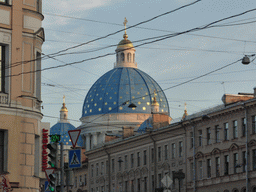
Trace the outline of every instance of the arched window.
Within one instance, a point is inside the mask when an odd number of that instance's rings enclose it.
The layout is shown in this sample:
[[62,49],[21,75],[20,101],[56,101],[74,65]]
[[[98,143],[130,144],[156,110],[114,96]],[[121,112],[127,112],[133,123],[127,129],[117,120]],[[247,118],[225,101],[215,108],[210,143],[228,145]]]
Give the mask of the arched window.
[[124,55],[124,53],[121,53],[121,61],[124,61],[125,60]]
[[127,57],[127,61],[130,62],[131,62],[131,53],[128,53]]
[[241,192],[246,192],[246,188],[244,186],[241,190]]
[[119,61],[119,57],[117,53],[116,55],[116,61],[118,64]]
[[135,63],[135,54],[133,54],[133,63]]
[[231,191],[233,192],[239,192],[238,189],[237,190],[236,188]]

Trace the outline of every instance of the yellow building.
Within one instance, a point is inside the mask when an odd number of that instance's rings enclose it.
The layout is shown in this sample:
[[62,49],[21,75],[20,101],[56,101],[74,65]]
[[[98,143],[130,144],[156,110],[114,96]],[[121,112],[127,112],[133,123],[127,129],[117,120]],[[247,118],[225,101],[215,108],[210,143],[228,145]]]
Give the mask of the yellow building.
[[41,68],[41,61],[35,59],[41,57],[41,50],[44,39],[44,32],[41,26],[43,18],[42,11],[42,0],[0,0],[0,171],[1,179],[2,175],[8,178],[11,188],[15,191],[23,192],[28,191],[34,192],[39,191],[39,185],[40,177],[44,177],[44,172],[42,172],[41,145],[42,141],[41,137],[43,126],[41,123],[42,116],[41,109],[41,71],[33,72]]

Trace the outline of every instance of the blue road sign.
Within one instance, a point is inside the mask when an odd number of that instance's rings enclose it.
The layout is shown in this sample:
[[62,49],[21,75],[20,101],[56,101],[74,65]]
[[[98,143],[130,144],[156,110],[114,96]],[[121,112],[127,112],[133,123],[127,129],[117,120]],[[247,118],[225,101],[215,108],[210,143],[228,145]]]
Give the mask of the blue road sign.
[[69,150],[69,168],[80,168],[82,166],[81,159],[81,149],[75,149],[73,150]]
[[47,181],[45,181],[44,190],[44,192],[51,192],[49,188],[49,182]]

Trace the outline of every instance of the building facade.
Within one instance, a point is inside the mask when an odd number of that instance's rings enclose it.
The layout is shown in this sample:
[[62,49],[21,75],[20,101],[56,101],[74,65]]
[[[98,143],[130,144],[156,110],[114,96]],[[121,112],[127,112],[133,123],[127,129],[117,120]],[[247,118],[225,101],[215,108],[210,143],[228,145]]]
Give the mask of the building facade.
[[186,119],[183,123],[186,133],[187,144],[186,148],[187,154],[187,169],[189,174],[187,176],[187,187],[188,191],[203,191],[207,190],[223,192],[245,192],[247,187],[249,192],[256,192],[256,129],[255,125],[256,111],[256,102],[255,95],[239,95],[224,95],[223,99],[224,104],[208,110],[195,114],[186,117]]
[[[172,180],[173,172],[181,171],[186,174],[185,132],[180,123],[177,123],[165,128],[157,129],[152,129],[142,134],[122,139],[118,139],[104,144],[103,146],[86,152],[86,155],[89,160],[88,169],[89,179],[88,188],[90,192],[114,191],[117,192],[133,192],[137,191],[146,192],[154,192],[157,190],[161,191],[166,189],[161,180],[167,176],[169,176]],[[177,179],[169,188],[173,191],[179,191],[179,183]],[[180,182],[180,191],[186,191],[186,178]]]
[[44,40],[44,31],[42,27],[43,16],[42,13],[42,0],[25,0],[21,1],[13,0],[1,0],[0,3],[0,174],[5,177],[8,177],[9,183],[9,187],[16,191],[39,191],[39,187],[40,177],[44,176],[41,165],[41,139],[42,130],[41,121],[42,117],[41,108],[41,71],[33,72],[41,69],[41,51]]

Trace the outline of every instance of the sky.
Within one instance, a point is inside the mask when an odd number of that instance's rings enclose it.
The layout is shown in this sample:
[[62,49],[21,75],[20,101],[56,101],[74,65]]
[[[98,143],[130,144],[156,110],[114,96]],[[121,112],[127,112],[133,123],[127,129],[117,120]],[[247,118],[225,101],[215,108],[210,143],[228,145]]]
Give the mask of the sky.
[[[247,55],[256,54],[256,38],[255,34],[256,28],[256,10],[248,13],[217,23],[215,27],[185,33],[156,42],[147,44],[136,48],[136,61],[139,69],[145,72],[157,81],[164,91],[169,102],[170,116],[174,119],[180,118],[184,112],[184,104],[186,104],[188,115],[221,104],[222,94],[253,93],[253,89],[256,85],[256,61],[246,65],[236,61]],[[45,32],[45,40],[42,50],[43,55],[50,55],[42,60],[42,69],[80,61],[115,52],[115,46],[109,48],[97,50],[110,45],[117,45],[123,36],[123,31],[103,39],[75,48],[70,49],[57,57],[50,54],[99,38],[123,29],[124,17],[128,20],[127,27],[137,24],[195,1],[189,0],[150,0],[146,1],[138,0],[43,0],[43,10],[44,18],[43,25]],[[68,116],[70,123],[77,127],[81,124],[79,120],[82,115],[82,106],[87,93],[95,81],[104,74],[113,68],[115,60],[115,54],[105,57],[58,68],[42,71],[42,111],[44,115],[43,122],[50,122],[51,126],[58,122],[63,99],[63,95],[65,95],[66,106],[69,112]],[[127,29],[128,39],[132,41],[134,46],[141,44],[138,40],[187,31],[197,27],[201,27],[218,20],[256,8],[256,0],[203,0],[192,5],[157,18],[133,28]],[[180,85],[182,83],[201,76],[217,69],[219,70],[196,80]],[[242,25],[233,25],[238,23]]]

